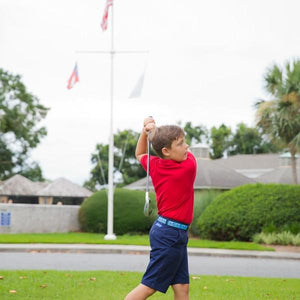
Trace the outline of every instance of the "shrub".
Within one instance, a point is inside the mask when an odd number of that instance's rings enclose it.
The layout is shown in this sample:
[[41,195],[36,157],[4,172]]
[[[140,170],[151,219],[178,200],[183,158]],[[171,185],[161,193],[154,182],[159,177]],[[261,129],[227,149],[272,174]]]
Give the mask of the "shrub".
[[252,240],[253,240],[254,243],[265,244],[276,244],[277,240],[277,237],[275,233],[267,233],[261,232],[263,233],[258,233],[254,235]]
[[[145,199],[145,193],[141,191],[135,191],[118,188],[114,192],[114,233],[118,235],[133,232],[138,233],[136,232],[143,233],[148,232],[156,216],[156,207],[155,194],[150,192],[151,205],[153,212],[150,217],[145,217],[143,211]],[[83,202],[79,211],[79,222],[83,231],[97,233],[107,233],[107,191],[102,190],[97,192]]]
[[215,197],[221,193],[221,191],[215,190],[208,190],[206,191],[197,191],[195,192],[194,203],[194,210],[193,221],[190,227],[190,232],[195,236],[199,236],[200,233],[197,225],[197,221],[200,216],[204,211],[206,208],[212,201]]
[[290,232],[283,231],[285,232],[277,233],[267,233],[261,232],[263,233],[255,234],[253,237],[253,242],[262,244],[283,245],[289,245],[300,246],[300,234],[293,234]]
[[254,234],[261,232],[263,228],[268,226],[268,224],[273,224],[275,228],[282,228],[285,224],[300,223],[300,186],[294,185],[268,184],[250,184],[233,189],[216,197],[199,218],[198,225],[201,237],[204,238],[219,240],[236,240],[249,241]]
[[300,233],[296,234],[298,235],[293,235],[292,240],[292,245],[296,246],[300,246]]
[[287,245],[291,244],[292,240],[293,234],[289,232],[281,232],[283,233],[278,233],[277,236],[278,237],[278,241],[277,243],[281,245]]
[[271,224],[266,224],[264,227],[263,225],[262,232],[267,234],[270,233],[275,233],[279,231],[273,223],[269,223]]
[[284,226],[279,229],[279,231],[288,231],[296,235],[299,233],[300,233],[300,223],[294,222],[286,224]]
[[294,234],[296,234],[300,233],[300,223],[296,222],[289,222],[289,223],[282,225],[284,226],[276,227],[273,223],[265,225],[262,229],[262,232],[265,233],[275,233],[286,232],[290,232]]

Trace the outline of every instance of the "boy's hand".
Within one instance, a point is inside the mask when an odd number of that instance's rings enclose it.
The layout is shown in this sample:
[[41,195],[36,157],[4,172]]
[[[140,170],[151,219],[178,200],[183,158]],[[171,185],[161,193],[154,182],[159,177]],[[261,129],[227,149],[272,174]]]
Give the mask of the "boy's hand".
[[145,133],[147,133],[151,132],[155,129],[156,125],[155,127],[155,122],[153,118],[151,117],[147,117],[146,119],[145,117],[144,124],[144,129]]
[[156,128],[154,119],[150,116],[144,119],[144,126],[141,134],[138,141],[135,154],[138,161],[141,161],[141,159],[143,156],[143,155],[147,154],[147,134],[150,133],[154,132],[155,128]]

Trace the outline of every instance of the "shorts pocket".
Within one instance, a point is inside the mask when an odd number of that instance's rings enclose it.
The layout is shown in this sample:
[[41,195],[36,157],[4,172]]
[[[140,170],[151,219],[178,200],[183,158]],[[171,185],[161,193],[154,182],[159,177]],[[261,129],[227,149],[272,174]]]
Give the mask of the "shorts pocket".
[[180,236],[179,231],[175,228],[168,226],[165,225],[163,226],[157,230],[157,229],[155,230],[159,231],[157,236],[158,236],[159,239],[162,246],[165,247],[171,247],[177,243],[180,238]]

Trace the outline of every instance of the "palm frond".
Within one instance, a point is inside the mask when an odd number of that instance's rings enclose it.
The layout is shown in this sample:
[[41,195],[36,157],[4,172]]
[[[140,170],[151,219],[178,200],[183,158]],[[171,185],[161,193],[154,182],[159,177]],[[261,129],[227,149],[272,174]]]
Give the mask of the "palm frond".
[[280,97],[282,86],[283,79],[283,75],[282,71],[279,66],[278,67],[275,63],[271,68],[268,69],[264,77],[265,85],[265,89],[271,94],[277,96],[275,97]]
[[298,149],[299,152],[300,150],[300,131],[294,138],[291,143]]

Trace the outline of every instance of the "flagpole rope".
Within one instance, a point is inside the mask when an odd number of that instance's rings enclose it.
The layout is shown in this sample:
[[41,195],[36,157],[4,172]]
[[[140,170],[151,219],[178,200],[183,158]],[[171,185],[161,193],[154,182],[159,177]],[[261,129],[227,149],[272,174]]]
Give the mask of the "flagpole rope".
[[142,51],[136,50],[122,50],[114,51],[96,50],[80,50],[75,52],[75,53],[82,54],[112,54],[112,51],[115,54],[124,54],[145,53],[149,53],[149,51],[145,51],[141,50]]

